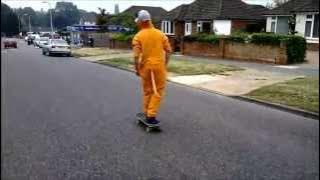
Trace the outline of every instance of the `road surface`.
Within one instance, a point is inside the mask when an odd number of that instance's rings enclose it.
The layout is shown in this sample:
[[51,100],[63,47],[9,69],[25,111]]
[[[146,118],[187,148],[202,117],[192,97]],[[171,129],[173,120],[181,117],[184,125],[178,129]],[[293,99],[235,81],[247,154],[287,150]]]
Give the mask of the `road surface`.
[[2,84],[1,157],[2,178],[10,180],[119,180],[136,180],[140,179],[157,180],[265,180],[319,180],[319,121],[306,118],[274,109],[217,95],[183,87],[169,83],[159,118],[162,122],[162,132],[149,134],[135,124],[134,117],[140,108],[141,98],[139,79],[131,73],[70,57],[49,57],[41,55],[41,50],[26,45],[21,41],[17,50],[12,49],[1,52]]

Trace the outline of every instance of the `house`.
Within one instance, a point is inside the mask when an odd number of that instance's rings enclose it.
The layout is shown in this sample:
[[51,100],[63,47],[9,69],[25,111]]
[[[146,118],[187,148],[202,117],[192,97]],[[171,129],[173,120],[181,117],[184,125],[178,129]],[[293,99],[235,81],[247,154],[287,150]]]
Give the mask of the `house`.
[[166,15],[167,11],[161,7],[142,6],[141,6],[132,6],[122,12],[124,14],[129,14],[133,16],[134,16],[141,10],[147,10],[151,15],[153,22],[156,27],[160,28],[162,18]]
[[291,0],[282,5],[269,11],[265,14],[267,17],[266,32],[273,32],[279,34],[289,34],[289,26],[288,22],[290,18],[293,18],[295,22],[294,28],[298,35],[305,37],[309,43],[319,43],[319,0]]
[[167,15],[163,18],[161,26],[162,31],[168,35],[178,38],[196,33],[205,32],[209,33],[214,32],[219,35],[230,35],[233,31],[253,29],[253,31],[261,31],[265,26],[266,19],[263,15],[268,9],[263,6],[246,4],[246,3],[240,0],[197,0],[190,4],[184,4],[179,6],[167,13]]

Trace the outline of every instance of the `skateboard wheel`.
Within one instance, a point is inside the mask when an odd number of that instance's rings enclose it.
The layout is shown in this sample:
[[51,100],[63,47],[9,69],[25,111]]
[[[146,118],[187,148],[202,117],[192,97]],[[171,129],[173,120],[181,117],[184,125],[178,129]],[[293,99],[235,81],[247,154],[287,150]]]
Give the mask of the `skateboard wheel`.
[[147,133],[151,132],[152,129],[149,127],[147,127],[146,130],[146,132],[149,132]]

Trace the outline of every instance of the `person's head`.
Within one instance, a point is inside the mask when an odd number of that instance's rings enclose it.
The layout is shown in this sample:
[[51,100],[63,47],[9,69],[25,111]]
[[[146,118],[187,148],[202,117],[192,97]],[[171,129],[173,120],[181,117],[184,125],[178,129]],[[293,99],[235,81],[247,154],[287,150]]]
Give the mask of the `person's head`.
[[151,23],[151,16],[149,12],[145,10],[143,10],[139,11],[136,15],[135,22],[139,28],[145,27],[150,25]]

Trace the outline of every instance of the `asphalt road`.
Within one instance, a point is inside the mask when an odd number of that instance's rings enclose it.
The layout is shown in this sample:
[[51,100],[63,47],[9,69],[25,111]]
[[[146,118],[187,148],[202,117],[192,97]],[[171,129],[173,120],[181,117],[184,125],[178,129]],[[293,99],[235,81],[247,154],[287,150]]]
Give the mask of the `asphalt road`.
[[1,51],[2,96],[1,145],[1,175],[4,180],[143,180],[267,180],[319,180],[319,121],[302,117],[278,110],[188,88],[172,84],[168,85],[166,99],[163,104],[159,118],[162,122],[162,132],[149,134],[135,124],[134,117],[140,108],[141,98],[139,79],[132,73],[68,57],[52,57],[42,56],[40,49],[28,47],[21,41],[18,49]]

